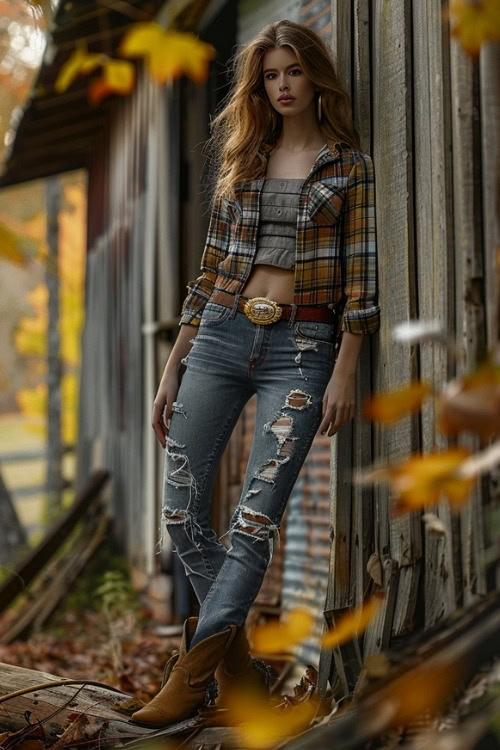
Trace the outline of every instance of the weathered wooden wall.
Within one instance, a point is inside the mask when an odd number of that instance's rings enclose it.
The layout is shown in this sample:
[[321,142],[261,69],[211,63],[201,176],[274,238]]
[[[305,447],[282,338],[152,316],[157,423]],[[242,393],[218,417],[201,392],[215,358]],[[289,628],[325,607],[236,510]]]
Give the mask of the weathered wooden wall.
[[[385,602],[357,647],[321,651],[320,688],[336,681],[345,694],[354,687],[364,655],[385,649],[393,639],[419,627],[429,627],[460,606],[470,604],[495,584],[488,580],[480,558],[485,545],[485,511],[495,487],[486,481],[478,482],[473,497],[460,513],[453,516],[445,499],[431,508],[445,525],[445,536],[428,534],[417,512],[390,520],[388,513],[390,500],[388,488],[379,484],[374,488],[352,484],[353,471],[380,459],[401,459],[415,452],[445,449],[450,443],[435,429],[433,401],[428,398],[421,413],[386,428],[360,420],[360,404],[369,394],[403,386],[418,377],[441,387],[450,379],[471,370],[498,338],[498,278],[494,255],[499,243],[499,170],[500,44],[484,46],[479,61],[473,61],[450,35],[449,22],[441,17],[441,1],[332,0],[332,43],[338,71],[350,91],[363,150],[372,156],[375,168],[379,262],[379,296],[382,314],[380,331],[363,342],[357,380],[357,410],[353,422],[332,439],[331,520],[332,543],[328,592],[325,607],[325,629],[345,610],[361,604],[374,583],[367,570],[368,558],[379,562]],[[406,345],[392,341],[392,329],[398,323],[416,319],[441,321],[451,339],[456,338],[463,351],[463,361],[456,363],[437,344]],[[474,438],[459,438],[458,443],[479,448]]]
[[156,171],[158,144],[156,121],[160,91],[142,68],[135,94],[117,103],[90,170],[88,205],[90,227],[86,273],[86,317],[83,337],[78,452],[78,486],[82,485],[93,469],[106,468],[111,472],[114,531],[130,561],[142,569],[147,569],[154,543],[152,539],[155,509],[148,491],[148,447],[151,441],[146,425],[155,374],[147,334],[151,335],[151,298],[153,301],[157,218],[151,207],[156,208],[158,178]]

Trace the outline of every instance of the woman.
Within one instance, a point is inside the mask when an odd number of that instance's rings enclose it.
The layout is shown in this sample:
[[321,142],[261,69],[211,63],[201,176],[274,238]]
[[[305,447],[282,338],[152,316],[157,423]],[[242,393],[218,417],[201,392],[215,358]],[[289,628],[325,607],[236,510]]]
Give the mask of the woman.
[[[201,276],[189,283],[178,334],[155,398],[152,422],[159,441],[166,448],[162,532],[168,531],[200,602],[199,617],[186,618],[180,649],[167,664],[162,689],[149,704],[134,713],[131,720],[146,726],[161,727],[189,717],[218,698],[220,706],[236,681],[268,693],[270,671],[263,662],[250,657],[244,622],[271,561],[286,503],[317,431],[332,436],[354,416],[356,366],[364,333],[377,331],[381,309],[378,305],[374,173],[370,156],[360,151],[347,94],[339,82],[326,45],[316,33],[303,25],[285,19],[267,26],[236,55],[234,83],[225,106],[212,123],[211,145],[219,164],[206,244],[201,263]],[[255,433],[240,500],[230,524],[231,546],[228,550],[210,526],[211,493],[220,459],[243,407],[253,394],[257,394]],[[180,381],[180,366],[187,365]]]

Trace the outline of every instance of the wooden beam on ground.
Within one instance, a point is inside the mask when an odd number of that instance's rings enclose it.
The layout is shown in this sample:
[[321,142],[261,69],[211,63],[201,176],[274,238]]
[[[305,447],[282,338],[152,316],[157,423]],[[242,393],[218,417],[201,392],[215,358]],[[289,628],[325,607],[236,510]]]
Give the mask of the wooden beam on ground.
[[103,508],[97,510],[95,517],[92,517],[66,555],[55,560],[53,564],[49,564],[40,574],[41,580],[36,582],[36,591],[30,590],[30,595],[27,600],[15,614],[13,622],[6,631],[0,633],[0,643],[9,643],[17,639],[23,638],[33,631],[39,630],[58,605],[66,596],[72,584],[85,567],[107,535],[110,519]]
[[97,470],[77,494],[74,503],[56,522],[49,531],[44,539],[21,561],[16,565],[12,573],[0,587],[0,612],[4,611],[24,588],[30,583],[60,547],[91,505],[98,497],[109,478],[110,474],[108,470]]
[[[63,732],[67,732],[66,742],[77,738],[80,743],[98,739],[101,744],[108,738],[123,742],[149,737],[156,731],[128,723],[129,716],[143,704],[119,690],[91,680],[85,685],[83,680],[70,681],[51,674],[6,664],[0,664],[0,731],[20,732],[24,730],[23,740],[42,739],[48,746],[59,740]],[[185,732],[192,732],[196,721],[187,720],[165,730],[164,735],[179,733],[180,728]],[[19,690],[31,690],[19,696]],[[123,703],[127,708],[118,708]]]

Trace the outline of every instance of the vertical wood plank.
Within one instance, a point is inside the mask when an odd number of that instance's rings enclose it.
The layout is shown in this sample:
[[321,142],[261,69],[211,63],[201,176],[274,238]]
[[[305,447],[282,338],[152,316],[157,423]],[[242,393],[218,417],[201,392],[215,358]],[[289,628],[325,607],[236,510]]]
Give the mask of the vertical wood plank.
[[[448,29],[441,19],[441,7],[430,0],[413,5],[413,36],[415,68],[415,146],[415,193],[416,264],[418,276],[418,304],[419,318],[423,320],[438,320],[452,338],[455,330],[454,299],[454,255],[451,144],[449,101],[450,94],[449,83]],[[439,517],[445,528],[445,533],[442,537],[424,530],[426,554],[424,570],[425,625],[430,626],[455,609],[456,593],[452,537],[453,533],[450,510],[445,500],[428,509]],[[421,379],[438,387],[446,382],[454,371],[453,361],[449,363],[446,348],[435,343],[424,344],[419,347]],[[421,410],[422,438],[422,450],[426,452],[447,448],[447,441],[435,428],[434,399],[426,399]]]
[[[371,154],[371,139],[372,117],[371,107],[372,89],[372,73],[370,63],[370,24],[369,5],[361,0],[355,0],[352,6],[353,14],[353,94],[352,98],[354,117],[360,136],[362,151]],[[374,549],[373,504],[373,487],[353,483],[352,490],[352,507],[353,511],[351,549],[352,558],[351,567],[351,602],[359,606],[363,603],[367,589],[371,581],[367,571],[367,562]],[[353,469],[372,464],[372,424],[361,419],[360,412],[362,402],[371,395],[372,383],[372,349],[375,345],[371,336],[365,336],[360,353],[356,383],[356,407],[353,422],[353,444],[352,449]]]
[[498,345],[500,326],[500,282],[496,257],[500,244],[500,187],[499,183],[500,165],[500,77],[498,73],[500,66],[500,44],[489,41],[482,45],[479,61],[480,73],[481,146],[484,244],[484,263],[486,271],[486,304],[487,346],[492,347]]
[[[379,392],[403,386],[418,375],[416,356],[406,346],[393,344],[392,327],[416,316],[417,309],[413,223],[413,207],[410,198],[413,188],[411,3],[394,3],[387,0],[376,0],[373,4],[373,62],[375,88],[374,93],[374,159],[378,200],[377,221],[379,256],[379,284],[382,313],[381,326],[378,335],[374,389]],[[413,622],[418,580],[416,564],[422,554],[420,524],[414,513],[390,520],[388,516],[388,488],[380,485],[375,487],[375,514],[379,522],[378,548],[384,568],[388,558],[399,566],[411,566],[415,569],[408,575],[387,577],[388,585],[402,585],[395,601],[397,614],[393,635],[408,631]],[[390,427],[375,427],[375,455],[378,460],[394,461],[408,456],[418,448],[418,420],[408,416]],[[384,607],[392,600],[393,592],[386,589],[387,598]],[[369,644],[376,646],[379,639],[367,638]]]

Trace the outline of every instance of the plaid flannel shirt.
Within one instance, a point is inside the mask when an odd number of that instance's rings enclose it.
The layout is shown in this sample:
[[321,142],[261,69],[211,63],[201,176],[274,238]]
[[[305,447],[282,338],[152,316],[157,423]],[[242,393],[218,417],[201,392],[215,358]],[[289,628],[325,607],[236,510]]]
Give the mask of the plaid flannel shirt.
[[[295,275],[294,280],[294,303],[298,305],[327,305],[340,315],[340,330],[359,334],[374,333],[380,326],[380,307],[378,303],[378,284],[374,166],[371,157],[343,142],[337,142],[332,150],[326,143],[318,154],[302,187],[297,214]],[[219,289],[240,294],[250,274],[255,254],[260,212],[260,193],[265,180],[261,178],[238,183],[235,200],[221,199],[211,213],[206,242],[201,261],[201,275],[187,284],[188,294],[183,303],[179,325],[187,324],[199,325],[204,307],[214,290]]]

